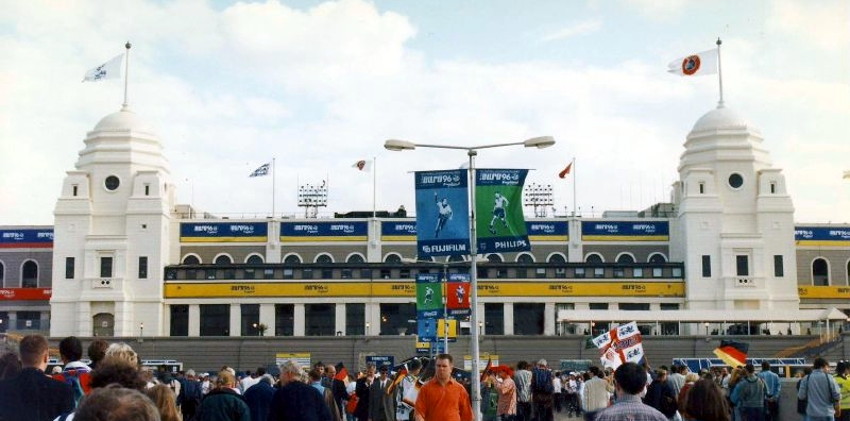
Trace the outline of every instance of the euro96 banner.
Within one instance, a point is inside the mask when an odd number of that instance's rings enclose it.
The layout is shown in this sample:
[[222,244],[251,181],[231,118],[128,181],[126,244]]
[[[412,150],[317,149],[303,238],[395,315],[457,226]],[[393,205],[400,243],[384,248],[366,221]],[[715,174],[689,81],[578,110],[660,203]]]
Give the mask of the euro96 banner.
[[429,171],[415,172],[417,241],[417,253],[419,257],[462,255],[470,255],[469,220],[468,176],[467,170]]
[[531,249],[523,216],[522,193],[528,170],[522,169],[477,169],[476,174],[475,205],[478,254],[526,251]]

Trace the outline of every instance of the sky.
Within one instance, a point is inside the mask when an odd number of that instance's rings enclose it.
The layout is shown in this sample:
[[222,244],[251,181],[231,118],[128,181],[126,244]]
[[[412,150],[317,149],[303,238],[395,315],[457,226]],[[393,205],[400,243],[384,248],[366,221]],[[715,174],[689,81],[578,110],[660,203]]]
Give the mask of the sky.
[[[251,218],[269,215],[274,197],[277,216],[303,216],[297,205],[298,185],[328,183],[330,196],[320,215],[372,209],[374,177],[378,210],[414,209],[413,171],[457,168],[467,160],[465,151],[429,149],[391,153],[383,148],[385,139],[396,138],[420,143],[465,146],[521,141],[534,136],[552,135],[558,144],[543,150],[507,147],[479,151],[477,167],[531,169],[527,182],[553,185],[555,215],[573,212],[573,187],[581,215],[598,217],[606,210],[640,210],[669,198],[686,136],[700,116],[717,107],[718,77],[685,78],[666,73],[667,64],[676,58],[713,48],[720,37],[725,104],[760,129],[774,166],[783,169],[799,223],[850,222],[850,180],[841,179],[850,164],[850,2],[770,0],[697,2],[681,0],[508,1],[504,0],[337,1],[285,0],[258,2],[136,0],[96,1],[0,1],[0,225],[48,225],[66,172],[73,170],[87,132],[103,117],[120,109],[123,98],[123,79],[81,84],[84,72],[122,53],[130,40],[129,101],[132,110],[156,130],[170,164],[178,200],[223,217]],[[275,158],[275,177],[248,178],[250,172]],[[375,159],[374,173],[361,173],[351,166],[360,159]],[[574,172],[564,180],[556,175],[574,158]]]

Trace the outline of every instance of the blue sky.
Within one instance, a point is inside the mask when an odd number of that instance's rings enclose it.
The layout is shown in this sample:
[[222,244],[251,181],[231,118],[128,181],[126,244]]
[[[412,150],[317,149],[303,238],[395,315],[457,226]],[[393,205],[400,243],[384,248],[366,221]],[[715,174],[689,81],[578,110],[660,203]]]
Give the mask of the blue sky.
[[[123,1],[0,2],[0,143],[0,224],[49,224],[65,171],[72,170],[86,134],[102,117],[119,109],[122,99],[122,82],[79,83],[85,71],[122,52],[124,41],[131,40],[130,101],[133,111],[156,128],[171,164],[179,201],[217,214],[238,217],[264,216],[271,208],[271,179],[247,179],[253,168],[277,158],[276,209],[286,215],[300,214],[295,203],[297,184],[330,182],[328,213],[372,209],[371,175],[356,173],[350,166],[359,159],[377,157],[378,209],[414,208],[413,178],[408,171],[456,168],[465,158],[464,153],[429,150],[393,154],[381,147],[386,138],[401,138],[426,143],[476,144],[514,141],[541,135],[553,135],[559,144],[543,151],[504,148],[480,153],[480,166],[532,168],[528,182],[553,183],[558,214],[572,208],[572,182],[577,182],[578,203],[585,215],[613,209],[641,209],[668,198],[684,141],[694,122],[717,104],[717,78],[683,78],[666,74],[666,64],[675,58],[711,48],[722,37],[725,102],[761,129],[775,167],[783,168],[800,222],[850,222],[850,180],[842,180],[850,149],[850,4],[842,1],[721,1],[703,2],[643,0],[599,1],[276,1],[244,3],[195,1]],[[578,164],[574,176],[563,182],[555,176],[575,156]]]

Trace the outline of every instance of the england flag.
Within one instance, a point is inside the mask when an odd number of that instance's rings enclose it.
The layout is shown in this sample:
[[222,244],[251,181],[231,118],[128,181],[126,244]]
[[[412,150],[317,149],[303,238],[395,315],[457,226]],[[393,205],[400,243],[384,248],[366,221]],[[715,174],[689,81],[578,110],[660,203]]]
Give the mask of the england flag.
[[122,59],[125,55],[121,54],[104,63],[86,72],[83,82],[89,81],[92,82],[102,81],[102,80],[119,78],[121,75]]
[[269,171],[270,163],[265,163],[259,167],[248,176],[251,177],[257,177],[264,176],[268,175]]

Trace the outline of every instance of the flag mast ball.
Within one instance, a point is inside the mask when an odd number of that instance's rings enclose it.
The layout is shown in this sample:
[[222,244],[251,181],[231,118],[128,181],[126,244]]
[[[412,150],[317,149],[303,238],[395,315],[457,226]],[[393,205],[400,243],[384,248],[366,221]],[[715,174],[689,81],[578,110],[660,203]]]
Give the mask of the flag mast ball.
[[[470,350],[472,361],[472,373],[479,373],[479,345],[478,315],[477,268],[477,250],[475,205],[475,163],[474,158],[477,154],[477,150],[509,146],[522,145],[526,147],[534,147],[541,149],[549,147],[555,144],[555,140],[550,136],[543,136],[528,139],[521,142],[517,142],[483,145],[470,147],[462,146],[427,144],[419,144],[404,140],[392,139],[385,141],[384,148],[391,151],[415,150],[417,147],[428,148],[465,150],[469,158],[470,201],[473,205],[470,209],[470,305],[471,309]],[[473,380],[471,389],[472,412],[476,421],[481,421],[480,403],[481,405],[480,382]]]

